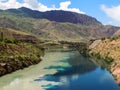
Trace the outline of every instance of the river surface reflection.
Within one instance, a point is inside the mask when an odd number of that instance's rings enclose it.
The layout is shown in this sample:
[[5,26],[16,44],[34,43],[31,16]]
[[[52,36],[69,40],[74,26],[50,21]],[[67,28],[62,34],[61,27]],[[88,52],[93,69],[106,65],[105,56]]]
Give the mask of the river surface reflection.
[[100,68],[100,66],[97,66],[93,61],[86,57],[81,56],[78,52],[74,51],[64,50],[54,50],[50,51],[47,51],[43,59],[43,61],[36,65],[13,73],[8,75],[6,75],[0,78],[0,90],[120,90],[120,88],[116,83],[111,74],[105,69]]

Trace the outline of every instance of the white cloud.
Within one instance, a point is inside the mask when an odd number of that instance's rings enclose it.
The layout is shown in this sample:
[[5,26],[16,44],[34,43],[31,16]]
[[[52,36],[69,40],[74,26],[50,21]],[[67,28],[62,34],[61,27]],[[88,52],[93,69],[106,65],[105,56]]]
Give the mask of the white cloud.
[[58,8],[55,7],[55,5],[53,5],[50,7],[48,7],[41,3],[36,0],[23,0],[23,3],[21,3],[16,0],[7,0],[9,1],[5,0],[0,0],[0,9],[4,9],[3,10],[11,8],[16,8],[25,7],[35,10],[43,11],[58,10],[62,10],[75,12],[85,14],[85,13],[81,11],[77,8],[70,8],[68,7],[72,4],[71,1],[67,1],[63,2],[60,3],[60,7]]
[[114,20],[114,21],[119,22],[120,22],[120,5],[118,6],[107,7],[104,5],[102,5],[101,8],[106,14],[106,15]]
[[4,1],[6,0],[1,0],[0,3],[0,9],[5,9],[14,8],[18,8],[22,5],[18,2],[15,1],[17,0],[9,0],[5,2]]
[[70,1],[65,1],[67,2],[61,2],[60,4],[60,8],[57,9],[68,11],[72,11],[73,13],[73,11],[79,13],[85,14],[85,13],[81,11],[77,8],[70,8],[68,7],[72,4],[71,3]]
[[69,1],[65,1],[67,2],[61,2],[60,5],[60,9],[68,9],[69,5],[71,5],[71,2]]

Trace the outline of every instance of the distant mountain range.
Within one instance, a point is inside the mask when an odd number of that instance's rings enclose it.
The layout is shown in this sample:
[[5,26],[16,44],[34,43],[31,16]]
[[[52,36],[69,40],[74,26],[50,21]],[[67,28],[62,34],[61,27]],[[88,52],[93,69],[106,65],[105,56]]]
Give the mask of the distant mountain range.
[[5,11],[8,12],[16,14],[19,14],[19,16],[23,16],[28,17],[39,19],[47,19],[51,21],[62,22],[68,22],[76,24],[84,24],[88,25],[95,24],[102,24],[94,18],[83,14],[79,14],[74,12],[64,11],[60,10],[54,11],[41,12],[33,10],[23,7],[22,8],[16,9],[9,9]]
[[41,12],[22,7],[23,8],[16,9],[0,10],[0,26],[6,28],[11,28],[17,30],[23,31],[33,35],[35,35],[39,38],[51,40],[57,40],[74,41],[86,41],[95,38],[108,37],[113,35],[114,33],[120,29],[120,27],[111,26],[109,25],[105,26],[100,22],[94,18],[87,15],[75,13],[74,12],[64,11],[59,10],[53,11]]

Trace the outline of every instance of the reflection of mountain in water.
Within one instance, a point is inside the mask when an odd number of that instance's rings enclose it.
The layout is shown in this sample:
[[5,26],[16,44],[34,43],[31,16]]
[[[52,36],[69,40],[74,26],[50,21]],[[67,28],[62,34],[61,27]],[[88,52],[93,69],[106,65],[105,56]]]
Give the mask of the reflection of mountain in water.
[[68,63],[72,66],[72,70],[73,72],[79,74],[77,73],[82,74],[89,72],[90,72],[96,69],[97,66],[87,57],[84,57],[80,55],[78,55],[68,60]]
[[96,69],[97,66],[92,62],[89,58],[81,56],[82,55],[76,54],[78,55],[75,55],[66,61],[64,60],[59,61],[58,64],[60,62],[69,63],[70,67],[60,66],[51,66],[44,68],[47,69],[56,69],[58,72],[53,75],[57,76],[55,75],[60,76],[58,75],[62,76],[69,75],[79,74],[83,74],[89,72],[90,72]]

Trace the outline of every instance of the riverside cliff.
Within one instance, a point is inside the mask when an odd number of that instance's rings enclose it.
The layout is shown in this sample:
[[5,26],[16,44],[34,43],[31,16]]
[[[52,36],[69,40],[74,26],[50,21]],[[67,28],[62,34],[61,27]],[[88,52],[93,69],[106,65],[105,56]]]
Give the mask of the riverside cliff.
[[108,38],[106,39],[104,38],[100,40],[95,40],[89,47],[90,51],[89,49],[89,54],[92,56],[97,57],[99,59],[104,61],[106,65],[106,66],[110,71],[113,75],[118,84],[120,84],[120,37],[118,36],[116,37]]

